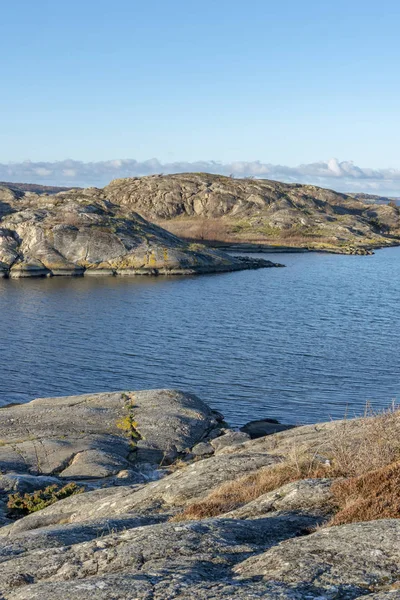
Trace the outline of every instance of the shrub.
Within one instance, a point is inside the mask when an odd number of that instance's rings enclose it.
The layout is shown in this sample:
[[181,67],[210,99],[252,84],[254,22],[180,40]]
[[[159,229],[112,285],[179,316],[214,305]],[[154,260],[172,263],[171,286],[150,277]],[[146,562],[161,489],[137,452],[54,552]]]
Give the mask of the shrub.
[[400,461],[361,476],[340,480],[334,483],[331,489],[337,509],[336,513],[329,522],[327,526],[340,525],[356,522],[390,518],[400,518]]
[[9,494],[7,506],[10,510],[10,516],[15,517],[21,517],[40,510],[60,500],[84,492],[83,488],[72,482],[63,487],[56,485],[52,485],[42,490],[37,490],[32,493],[26,493],[23,495],[18,492],[10,495]]

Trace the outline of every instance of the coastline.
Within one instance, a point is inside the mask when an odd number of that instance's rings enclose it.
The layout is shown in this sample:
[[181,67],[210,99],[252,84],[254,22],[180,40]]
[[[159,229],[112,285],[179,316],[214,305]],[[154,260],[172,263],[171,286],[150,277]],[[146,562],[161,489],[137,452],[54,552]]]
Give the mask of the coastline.
[[219,243],[214,241],[208,242],[206,239],[203,244],[214,249],[229,252],[262,253],[268,254],[279,253],[306,253],[313,252],[333,254],[344,255],[373,255],[376,250],[388,248],[399,247],[400,243],[389,243],[385,245],[372,245],[356,247],[354,246],[346,247],[318,248],[310,247],[260,244],[244,243],[239,244],[235,242],[228,243],[224,242]]
[[164,276],[187,276],[226,273],[247,270],[254,270],[263,268],[284,267],[284,265],[266,260],[250,258],[238,256],[233,256],[231,262],[216,264],[192,266],[188,268],[181,267],[177,268],[125,268],[121,269],[101,268],[88,268],[77,266],[72,269],[53,269],[43,266],[37,268],[36,264],[33,268],[7,269],[0,270],[0,278],[9,279],[59,277],[81,277],[85,276],[94,277],[116,276],[121,277],[128,277],[145,276],[149,277]]
[[58,598],[82,600],[190,598],[194,600],[277,598],[284,600],[335,598],[361,599],[395,597],[400,567],[398,492],[394,491],[392,503],[385,485],[399,474],[390,444],[400,437],[400,411],[368,417],[279,429],[279,424],[264,421],[271,431],[232,430],[226,425],[222,415],[193,395],[178,390],[164,389],[87,394],[82,396],[37,399],[27,404],[4,408],[0,425],[0,551],[3,557],[0,578],[1,597],[5,600],[51,600]]

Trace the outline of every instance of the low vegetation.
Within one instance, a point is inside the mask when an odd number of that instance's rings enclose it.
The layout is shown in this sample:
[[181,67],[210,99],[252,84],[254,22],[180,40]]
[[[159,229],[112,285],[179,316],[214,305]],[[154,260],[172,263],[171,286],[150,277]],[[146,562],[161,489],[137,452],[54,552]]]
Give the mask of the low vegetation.
[[31,493],[20,494],[19,492],[9,495],[7,506],[10,512],[11,518],[18,518],[40,510],[60,500],[83,492],[84,488],[80,487],[75,483],[72,482],[62,487],[57,485],[51,485],[42,490],[37,490]]
[[181,513],[174,517],[175,521],[207,518],[223,514],[240,507],[253,500],[286,484],[300,479],[317,478],[337,478],[332,488],[333,504],[337,511],[328,524],[333,525],[365,520],[400,517],[400,410],[393,406],[390,410],[374,415],[368,410],[369,415],[362,419],[356,431],[349,420],[344,419],[331,433],[329,447],[306,451],[294,448],[289,457],[283,461],[222,485],[203,499],[190,505]]
[[337,507],[337,511],[328,524],[333,525],[339,525],[354,522],[375,520],[385,518],[400,518],[400,461],[356,477],[336,481],[332,487],[333,497]]
[[118,429],[122,430],[130,441],[130,446],[132,450],[136,450],[137,441],[141,439],[141,435],[137,429],[138,425],[135,419],[133,410],[134,411],[135,406],[134,403],[134,398],[125,393],[124,392],[123,397],[125,402],[124,407],[126,414],[117,421],[116,425]]
[[317,469],[320,477],[324,476],[325,470],[323,466],[313,468],[306,459],[300,463],[293,460],[279,463],[275,466],[263,468],[255,472],[224,484],[210,493],[206,498],[190,505],[181,513],[172,518],[176,521],[209,518],[229,512],[254,500],[260,496],[293,481],[310,477],[314,477]]

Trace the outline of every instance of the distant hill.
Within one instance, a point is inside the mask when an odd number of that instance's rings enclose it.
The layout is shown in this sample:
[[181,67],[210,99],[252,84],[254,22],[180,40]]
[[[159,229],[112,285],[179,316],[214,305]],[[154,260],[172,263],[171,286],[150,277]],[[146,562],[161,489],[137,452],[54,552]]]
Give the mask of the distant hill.
[[40,194],[54,194],[62,191],[66,191],[72,189],[76,189],[78,188],[65,187],[53,186],[49,186],[34,184],[25,183],[3,182],[0,181],[0,187],[6,187],[14,191],[21,192],[32,192]]
[[371,203],[384,204],[395,203],[396,205],[400,205],[400,197],[389,197],[369,194],[363,193],[349,193],[348,195],[360,200]]
[[239,179],[204,173],[187,173],[170,175],[157,175],[114,180],[102,189],[95,188],[79,189],[9,183],[1,184],[3,191],[0,204],[0,216],[14,210],[27,200],[31,208],[40,205],[45,196],[34,196],[26,191],[56,195],[58,210],[72,200],[108,201],[119,206],[120,214],[130,218],[132,211],[190,242],[200,242],[216,246],[257,246],[303,248],[343,253],[367,253],[374,248],[400,244],[400,208],[390,199],[362,194],[345,194],[311,185],[289,184],[269,180]]
[[269,180],[251,179],[239,179],[204,173],[188,173],[184,174],[150,176],[114,180],[102,190],[108,199],[153,221],[179,236],[194,240],[223,244],[257,244],[317,249],[346,253],[363,252],[373,248],[400,243],[400,209],[386,203],[379,203],[311,185],[289,184]]

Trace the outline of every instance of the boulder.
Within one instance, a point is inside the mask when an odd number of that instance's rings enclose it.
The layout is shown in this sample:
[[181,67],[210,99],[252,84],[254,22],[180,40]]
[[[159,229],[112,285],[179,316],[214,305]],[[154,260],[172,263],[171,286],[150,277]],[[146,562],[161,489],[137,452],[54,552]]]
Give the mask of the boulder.
[[210,456],[210,455],[214,454],[214,449],[213,447],[210,443],[206,442],[199,442],[201,443],[195,445],[192,449],[191,451],[193,455],[199,457]]
[[263,419],[261,420],[250,421],[240,428],[240,431],[246,433],[252,439],[254,439],[268,435],[270,435],[293,428],[296,425],[282,424],[276,420],[272,419]]
[[210,443],[216,452],[220,450],[225,447],[238,445],[243,443],[249,440],[250,436],[246,433],[239,431],[229,431],[223,435],[212,440]]

